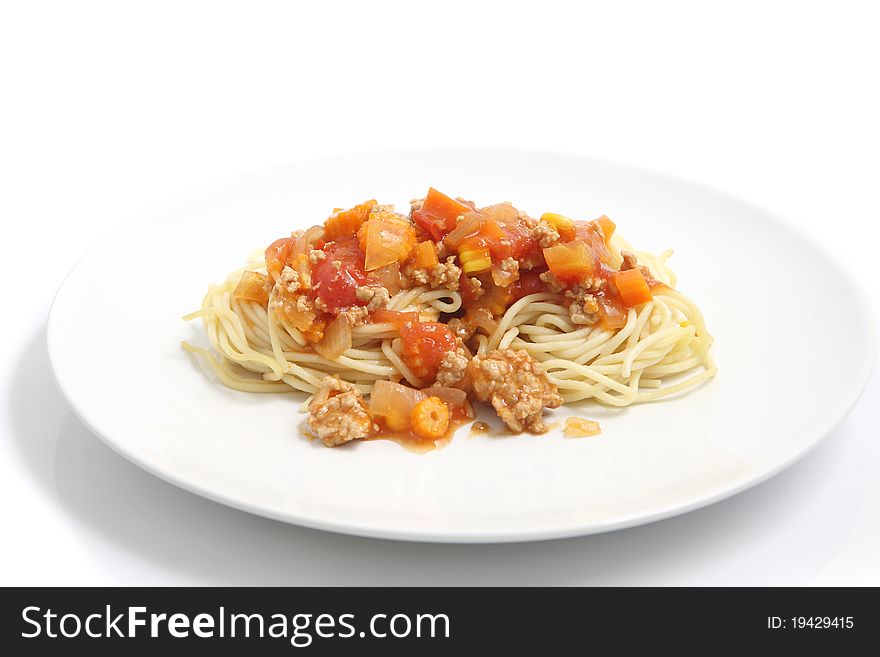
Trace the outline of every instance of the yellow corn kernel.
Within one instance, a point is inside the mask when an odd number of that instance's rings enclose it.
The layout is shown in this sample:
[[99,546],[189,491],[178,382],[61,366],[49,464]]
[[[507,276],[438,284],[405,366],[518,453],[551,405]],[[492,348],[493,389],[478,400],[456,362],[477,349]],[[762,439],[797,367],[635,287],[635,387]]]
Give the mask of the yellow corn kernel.
[[465,273],[472,274],[482,273],[491,269],[491,257],[488,249],[483,248],[481,249],[467,249],[459,252],[459,257],[462,265],[462,269]]
[[541,220],[546,222],[554,227],[557,231],[561,230],[566,231],[574,230],[574,220],[565,216],[560,214],[547,212],[541,216]]
[[478,258],[480,259],[473,260],[463,264],[462,270],[467,274],[475,274],[484,273],[490,270],[491,266],[491,260],[488,258]]

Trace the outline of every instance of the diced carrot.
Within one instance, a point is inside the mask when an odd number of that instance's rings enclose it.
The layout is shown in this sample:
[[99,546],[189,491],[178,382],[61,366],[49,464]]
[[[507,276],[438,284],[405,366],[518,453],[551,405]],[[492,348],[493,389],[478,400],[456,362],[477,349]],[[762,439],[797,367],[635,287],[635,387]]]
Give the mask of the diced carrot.
[[614,273],[612,277],[613,282],[619,293],[621,300],[626,307],[633,307],[652,300],[652,293],[640,269],[636,268]]
[[419,401],[413,408],[411,412],[411,427],[414,433],[424,438],[435,440],[442,438],[449,428],[450,416],[449,410],[445,403],[435,396],[431,396]]
[[324,221],[325,233],[324,240],[329,241],[342,237],[355,235],[361,226],[367,219],[372,211],[376,208],[377,204],[376,200],[368,200],[347,210],[337,211]]
[[437,247],[434,242],[428,240],[420,243],[416,246],[413,255],[413,261],[416,266],[422,268],[428,268],[433,267],[439,263],[438,256]]
[[506,234],[499,224],[493,220],[484,220],[481,224],[479,230],[479,234],[486,238],[487,240],[496,242],[505,238]]
[[442,193],[431,187],[429,189],[421,209],[422,212],[428,215],[442,218],[449,222],[451,222],[454,227],[456,218],[464,213],[474,209]]
[[587,243],[580,239],[572,241],[543,249],[543,255],[551,272],[559,279],[566,282],[577,282],[591,275],[596,267],[596,256]]
[[371,319],[372,323],[389,323],[399,327],[408,322],[419,322],[419,315],[415,312],[405,312],[393,311],[382,309],[378,309],[371,312]]

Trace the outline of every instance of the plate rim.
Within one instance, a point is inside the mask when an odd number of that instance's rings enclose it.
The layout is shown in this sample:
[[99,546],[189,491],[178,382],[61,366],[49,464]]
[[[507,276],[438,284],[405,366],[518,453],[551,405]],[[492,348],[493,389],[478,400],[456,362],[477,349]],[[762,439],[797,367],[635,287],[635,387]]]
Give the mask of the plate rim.
[[[246,172],[193,188],[156,202],[126,216],[121,222],[105,233],[79,258],[64,277],[53,297],[46,323],[45,351],[52,379],[74,416],[94,435],[119,455],[159,479],[202,497],[235,509],[289,524],[340,534],[412,542],[449,543],[508,543],[540,541],[603,533],[656,522],[714,504],[763,483],[809,454],[843,421],[862,397],[874,370],[878,347],[877,325],[873,307],[862,284],[840,257],[799,225],[780,214],[730,192],[688,177],[651,168],[570,151],[504,147],[416,147],[354,151],[292,160],[282,164]],[[140,217],[149,215],[152,210],[170,206],[244,179],[263,176],[291,167],[365,156],[423,155],[431,153],[474,153],[486,155],[510,154],[568,158],[603,167],[627,171],[688,186],[747,208],[788,231],[823,255],[852,292],[861,315],[866,322],[870,356],[861,360],[861,368],[850,380],[845,403],[824,416],[825,420],[815,432],[813,440],[782,459],[745,479],[698,498],[667,504],[647,513],[638,512],[610,521],[599,519],[587,525],[577,522],[527,530],[497,529],[459,532],[391,527],[376,523],[360,523],[355,520],[325,520],[322,515],[300,510],[282,512],[243,500],[204,485],[200,486],[106,435],[75,405],[67,392],[57,365],[58,338],[54,319],[69,280],[102,245],[128,229]]]

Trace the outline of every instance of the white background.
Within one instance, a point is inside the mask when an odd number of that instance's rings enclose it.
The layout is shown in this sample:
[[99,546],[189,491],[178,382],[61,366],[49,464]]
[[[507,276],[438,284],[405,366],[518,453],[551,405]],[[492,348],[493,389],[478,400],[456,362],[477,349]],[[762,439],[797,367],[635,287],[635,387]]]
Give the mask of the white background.
[[584,153],[677,173],[753,200],[797,222],[844,256],[878,308],[880,297],[875,245],[880,236],[880,13],[868,3],[665,3],[447,2],[440,3],[0,2],[0,238],[3,268],[0,376],[0,486],[4,524],[0,546],[0,584],[672,584],[880,584],[879,377],[875,377],[850,417],[813,453],[776,478],[727,501],[671,520],[611,534],[543,543],[494,546],[419,545],[346,537],[288,526],[216,505],[159,481],[112,453],[71,415],[52,383],[44,355],[44,323],[52,295],[71,266],[102,234],[142,209],[215,180],[309,156],[400,145],[524,146]]

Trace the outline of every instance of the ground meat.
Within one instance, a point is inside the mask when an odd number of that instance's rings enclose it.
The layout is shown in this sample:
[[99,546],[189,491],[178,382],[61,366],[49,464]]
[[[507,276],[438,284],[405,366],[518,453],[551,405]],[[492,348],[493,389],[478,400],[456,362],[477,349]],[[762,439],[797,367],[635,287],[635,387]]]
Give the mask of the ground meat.
[[[506,258],[500,263],[501,272],[500,274],[501,278],[496,278],[495,282],[500,285],[509,285],[515,281],[519,281],[519,261],[515,258]],[[497,275],[493,272],[493,278]]]
[[547,285],[550,292],[557,293],[561,292],[566,288],[566,284],[559,279],[550,271],[547,271],[539,274],[539,279]]
[[576,299],[581,298],[588,293],[597,293],[606,287],[606,280],[600,277],[590,277],[583,280],[564,292],[566,297]]
[[638,265],[637,259],[635,255],[628,251],[622,250],[621,253],[623,260],[620,267],[620,271],[635,269]]
[[404,276],[408,277],[409,281],[418,285],[427,285],[428,281],[428,273],[427,269],[417,267],[413,265],[408,265],[404,271]]
[[559,234],[554,227],[545,221],[540,221],[532,230],[532,237],[537,240],[541,248],[546,248],[551,246],[559,240],[560,238]]
[[623,250],[620,252],[623,259],[620,267],[620,271],[639,268],[645,278],[649,281],[654,280],[653,275],[647,266],[639,265],[636,256],[630,252]]
[[599,307],[595,297],[591,294],[586,294],[582,301],[573,301],[569,307],[569,314],[572,324],[590,326],[596,323],[599,319],[598,315]]
[[435,383],[440,386],[449,387],[453,387],[464,379],[465,377],[470,360],[467,354],[463,348],[459,347],[454,351],[449,351],[445,353],[441,361]]
[[327,375],[321,383],[318,391],[309,405],[309,425],[317,437],[328,447],[337,446],[353,440],[364,438],[370,433],[372,422],[361,394],[352,384],[342,380],[337,376]]
[[458,318],[452,318],[447,322],[447,326],[453,333],[455,337],[463,342],[467,342],[472,337],[476,331],[476,327],[471,323],[465,320]]
[[375,310],[385,308],[390,300],[390,294],[386,288],[382,287],[376,287],[362,286],[357,288],[356,292],[356,296],[359,300],[366,301],[368,310]]
[[301,287],[300,277],[297,271],[286,265],[281,272],[280,280],[281,284],[285,287],[287,292],[292,293],[296,293]]
[[389,292],[385,287],[380,287],[375,290],[375,293],[368,303],[367,308],[369,311],[386,308],[391,297]]
[[482,284],[480,280],[476,278],[472,277],[466,277],[467,283],[469,287],[469,292],[473,299],[479,299],[486,292],[482,288]]
[[597,277],[586,279],[565,292],[565,296],[572,299],[569,309],[569,316],[573,324],[590,326],[598,322],[599,304],[593,293],[597,292],[603,288],[605,284],[604,279]]
[[367,307],[363,306],[352,306],[352,307],[339,311],[338,316],[346,318],[350,327],[362,326],[367,323],[369,316],[369,311]]
[[425,285],[432,289],[443,287],[453,290],[458,290],[461,270],[455,263],[455,256],[449,256],[445,262],[440,262],[432,267],[426,268],[420,268],[411,263],[404,268],[401,280],[401,287],[403,287],[403,277],[407,279],[407,287],[411,287],[412,283],[420,285]]
[[446,245],[444,241],[436,242],[438,258],[441,262],[447,259],[449,255],[449,249]]
[[454,256],[448,256],[445,261],[439,263],[429,270],[428,275],[428,283],[429,287],[434,288],[445,287],[451,290],[457,290],[459,286],[459,281],[461,273],[461,269],[456,265]]
[[520,222],[528,228],[533,229],[538,225],[538,220],[531,217],[526,213],[517,209],[517,217]]
[[324,300],[320,297],[315,297],[314,304],[317,309],[323,312],[328,312],[329,308]]
[[307,313],[315,309],[314,305],[310,299],[304,294],[297,297],[296,304],[296,309],[301,313]]
[[309,253],[309,259],[312,264],[316,264],[320,261],[326,259],[326,254],[323,250],[315,249],[311,249]]
[[508,257],[500,263],[501,270],[507,272],[511,273],[519,271],[519,264],[517,260],[512,257]]
[[525,430],[535,433],[545,432],[547,428],[542,419],[543,408],[558,408],[563,402],[555,385],[548,379],[541,366],[525,350],[499,349],[482,356],[475,356],[471,361],[467,370],[475,396],[480,400],[491,402],[499,416],[511,430],[518,432]]

